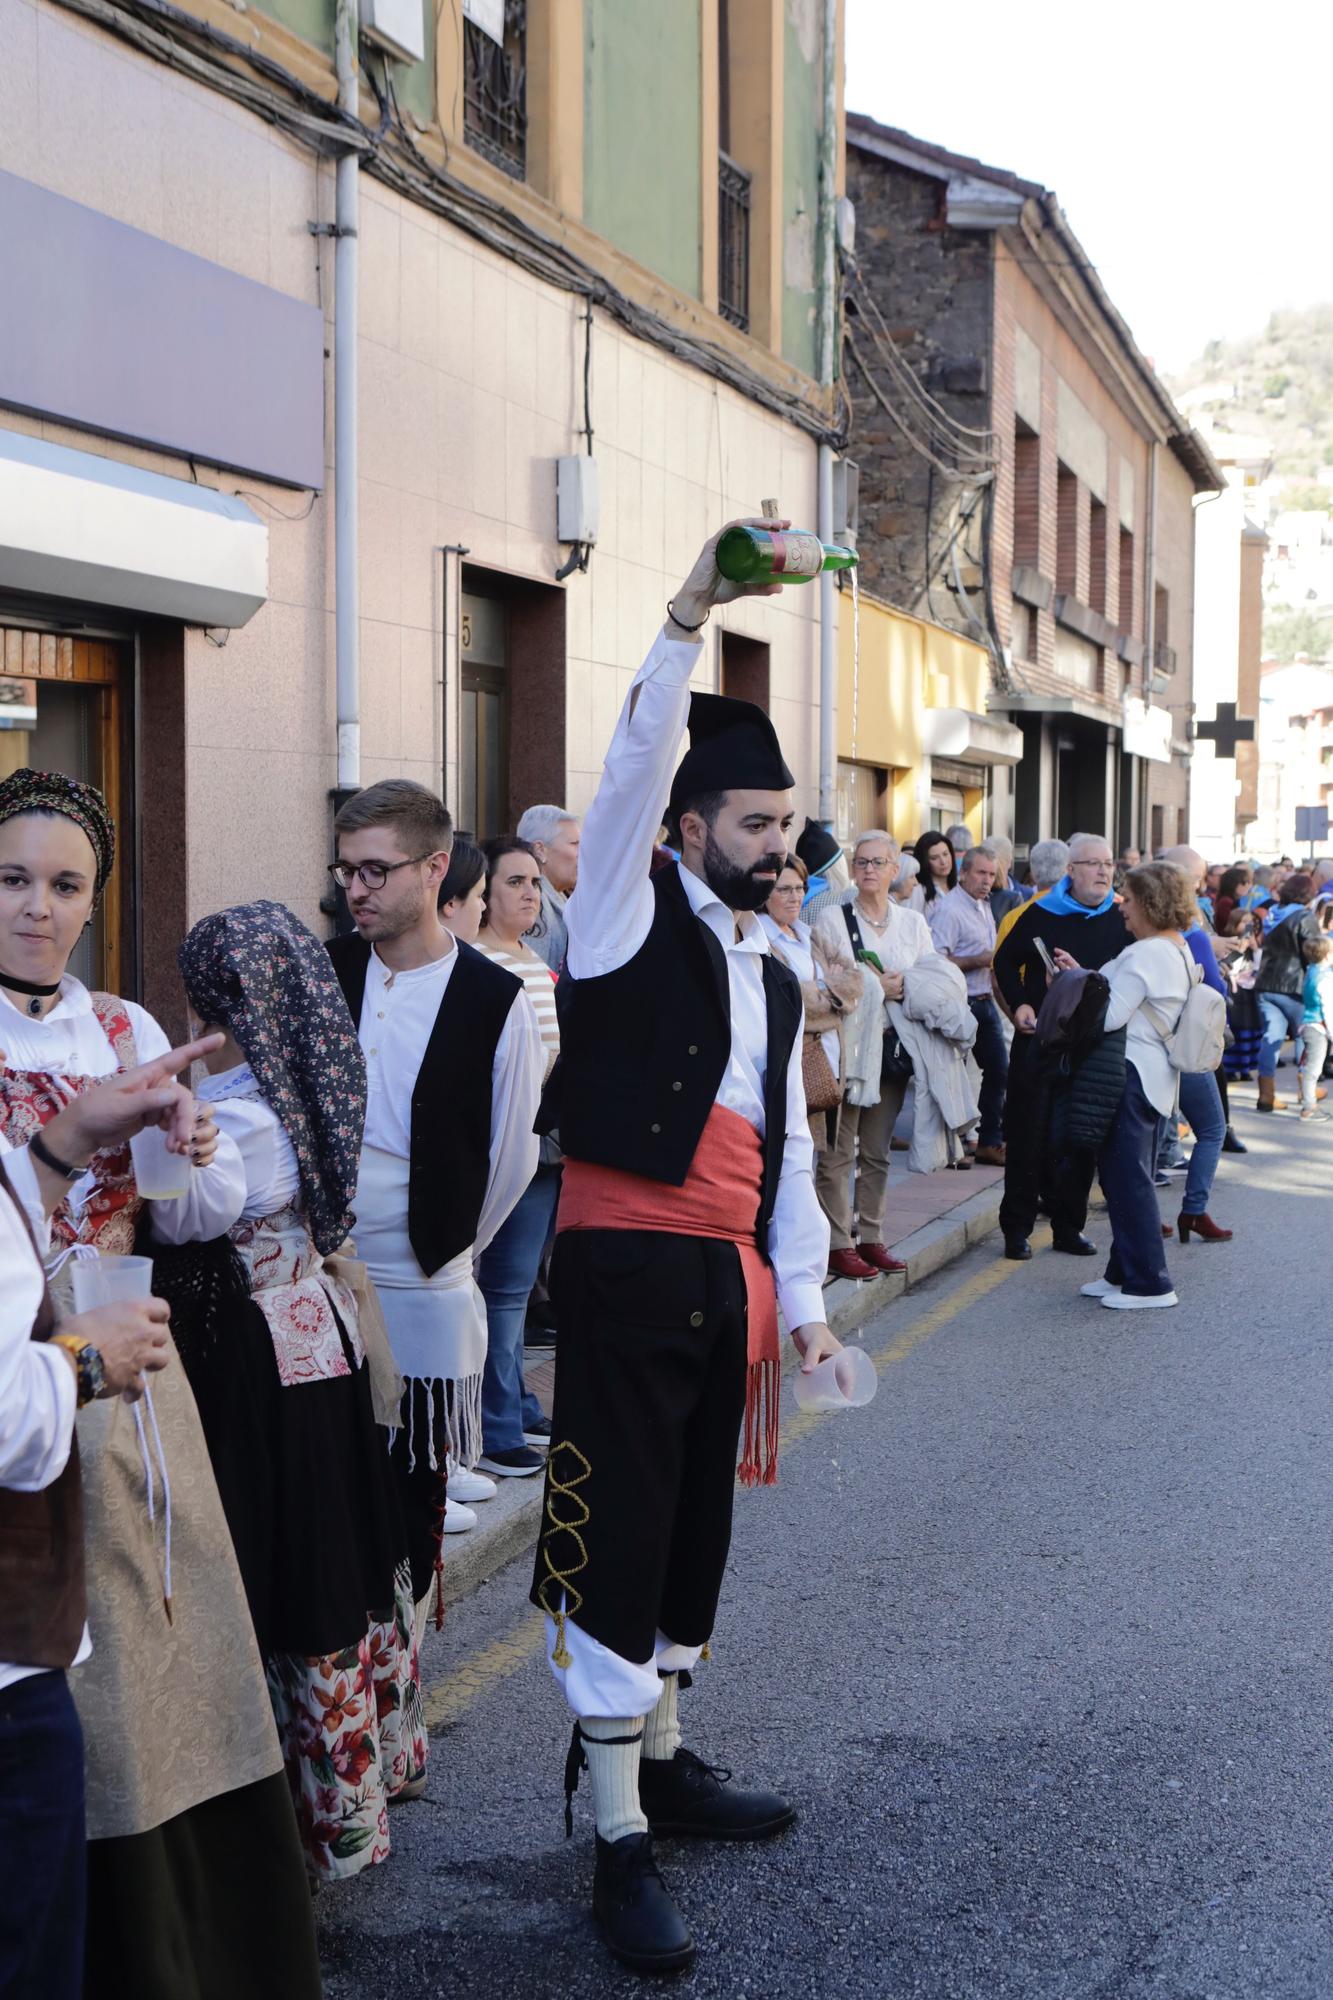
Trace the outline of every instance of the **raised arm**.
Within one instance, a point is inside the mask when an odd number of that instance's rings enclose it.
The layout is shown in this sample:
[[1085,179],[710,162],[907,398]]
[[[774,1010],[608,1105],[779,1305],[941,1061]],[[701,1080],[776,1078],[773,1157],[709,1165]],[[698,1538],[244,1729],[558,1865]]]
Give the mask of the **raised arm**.
[[[583,824],[577,885],[566,911],[568,937],[567,970],[574,979],[596,977],[626,963],[641,946],[652,923],[653,905],[650,871],[653,846],[665,811],[689,715],[689,680],[701,653],[700,631],[713,605],[744,595],[775,595],[781,585],[742,586],[724,579],[716,567],[716,548],[729,523],[706,542],[689,576],[671,600],[672,610],[632,684],[607,753],[598,790]],[[790,523],[761,521],[749,524],[780,528]]]

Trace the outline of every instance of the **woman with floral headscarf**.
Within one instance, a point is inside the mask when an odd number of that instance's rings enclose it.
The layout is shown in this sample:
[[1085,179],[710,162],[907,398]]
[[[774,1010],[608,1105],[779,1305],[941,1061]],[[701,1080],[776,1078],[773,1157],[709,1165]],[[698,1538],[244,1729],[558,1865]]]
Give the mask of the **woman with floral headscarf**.
[[424,1789],[426,1737],[417,1666],[407,1540],[372,1400],[372,1373],[382,1356],[390,1378],[383,1401],[396,1410],[399,1385],[373,1311],[361,1313],[336,1252],[350,1227],[366,1099],[365,1061],[327,953],[284,905],[264,900],[211,915],[193,927],[178,956],[192,1012],[226,1036],[198,1093],[242,1159],[245,1188],[224,1236],[156,1254],[155,1288],[172,1303],[173,1326],[199,1405],[250,1597],[309,1867],[319,1879],[343,1879],[386,1857],[390,1847],[386,1805]]
[[[89,1402],[75,1427],[83,1475],[91,1656],[69,1674],[85,1740],[87,1775],[89,1997],[133,1993],[137,2000],[177,2000],[182,1992],[245,1994],[261,2000],[314,2000],[321,1986],[301,1850],[246,1597],[190,1385],[174,1355],[142,1405],[143,1422],[119,1398]],[[68,776],[23,769],[0,782],[0,1128],[12,1144],[25,1145],[73,1097],[105,1076],[166,1051],[168,1039],[146,1011],[116,996],[90,993],[66,968],[114,866],[115,832],[102,795]],[[128,1147],[97,1155],[52,1217],[52,1247],[87,1254],[132,1252],[141,1208]],[[153,1204],[155,1225],[168,1236],[216,1235],[236,1210],[244,1177],[236,1150],[205,1113],[197,1126],[189,1193]]]

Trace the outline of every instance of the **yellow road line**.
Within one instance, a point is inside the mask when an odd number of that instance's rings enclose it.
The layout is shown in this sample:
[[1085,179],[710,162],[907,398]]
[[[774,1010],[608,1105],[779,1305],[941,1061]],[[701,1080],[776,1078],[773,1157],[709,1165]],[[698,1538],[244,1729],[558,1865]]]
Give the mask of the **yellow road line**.
[[524,1667],[543,1647],[544,1616],[534,1608],[529,1610],[507,1635],[460,1662],[448,1665],[442,1678],[424,1699],[426,1722],[432,1732],[459,1720],[479,1699]]
[[[480,1700],[524,1667],[543,1649],[544,1615],[532,1608],[522,1616],[508,1634],[461,1661],[448,1666],[441,1679],[423,1699],[427,1726],[433,1732],[459,1721]],[[907,1358],[922,1344],[995,1290],[1021,1267],[1016,1263],[1000,1259],[974,1274],[916,1320],[885,1348],[869,1352],[879,1375]],[[800,1412],[786,1418],[780,1430],[780,1448],[788,1451],[838,1411]],[[1039,1248],[1048,1233],[1043,1231],[1034,1240]]]

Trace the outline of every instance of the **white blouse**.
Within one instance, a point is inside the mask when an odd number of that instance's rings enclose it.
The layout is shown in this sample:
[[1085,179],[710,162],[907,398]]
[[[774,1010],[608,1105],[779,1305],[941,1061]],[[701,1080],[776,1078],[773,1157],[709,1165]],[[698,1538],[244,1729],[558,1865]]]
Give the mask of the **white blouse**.
[[[820,966],[813,953],[811,927],[800,919],[794,920],[794,937],[766,912],[760,912],[760,921],[777,957],[788,967],[801,982],[825,989],[826,983]],[[836,1077],[840,1071],[839,1035],[836,1028],[829,1028],[820,1037],[821,1047]]]
[[[62,981],[58,1003],[41,1019],[21,1012],[0,993],[0,1045],[9,1069],[46,1072],[69,1077],[99,1077],[114,1074],[120,1063],[94,1010],[88,989],[68,974]],[[189,1193],[175,1200],[152,1203],[154,1231],[170,1244],[210,1240],[226,1231],[239,1213],[244,1199],[244,1172],[232,1140],[222,1134],[214,1160],[205,1168],[191,1168]],[[144,1062],[169,1051],[171,1043],[155,1019],[134,1002],[123,1000],[121,1004],[131,1026],[138,1060]],[[73,1185],[64,1201],[76,1218],[96,1185],[91,1172]]]
[[[933,955],[935,948],[925,919],[915,911],[889,900],[884,924],[880,926],[870,920],[859,901],[851,906],[867,948],[875,952],[885,972],[905,973],[922,958]],[[814,929],[830,956],[847,957],[850,951],[849,933],[842,908],[822,912]]]
[[1110,983],[1111,992],[1105,1019],[1105,1031],[1127,1028],[1126,1055],[1137,1071],[1145,1096],[1162,1117],[1170,1117],[1177,1101],[1178,1073],[1173,1069],[1159,1031],[1142,1011],[1145,1000],[1157,1010],[1172,1029],[1189,993],[1191,954],[1160,936],[1134,942],[1101,969]]

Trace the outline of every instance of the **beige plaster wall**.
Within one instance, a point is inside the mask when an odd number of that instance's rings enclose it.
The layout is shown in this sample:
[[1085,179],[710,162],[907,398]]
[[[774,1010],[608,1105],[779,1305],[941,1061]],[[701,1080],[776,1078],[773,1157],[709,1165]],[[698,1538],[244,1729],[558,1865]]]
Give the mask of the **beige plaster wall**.
[[[456,569],[451,571],[449,631],[443,630],[443,545],[465,543],[472,562],[548,583],[566,553],[555,540],[554,458],[582,447],[582,306],[364,176],[361,225],[360,450],[362,780],[400,773],[452,790],[457,772],[439,766],[445,704],[457,702]],[[332,349],[333,251],[306,226],[333,213],[332,171],[257,119],[40,0],[0,0],[0,166],[324,309]],[[591,405],[602,487],[602,533],[589,570],[567,584],[567,803],[586,808],[626,687],[708,528],[774,495],[801,525],[815,525],[816,447],[800,432],[595,315]],[[198,465],[199,480],[246,497],[270,527],[270,600],[247,627],[225,638],[187,632],[187,837],[190,916],[262,893],[281,898],[315,923],[328,852],[328,791],[336,780],[331,517],[334,479],[315,497]],[[771,644],[771,710],[798,781],[798,807],[813,812],[817,789],[818,591],[810,587],[719,614],[701,652],[698,684],[716,686],[719,628],[725,624]],[[0,424],[188,479],[189,463],[0,410]],[[326,377],[326,457],[332,461],[332,367]]]

